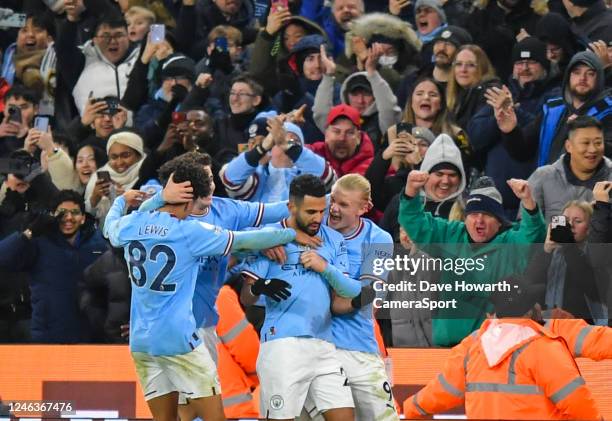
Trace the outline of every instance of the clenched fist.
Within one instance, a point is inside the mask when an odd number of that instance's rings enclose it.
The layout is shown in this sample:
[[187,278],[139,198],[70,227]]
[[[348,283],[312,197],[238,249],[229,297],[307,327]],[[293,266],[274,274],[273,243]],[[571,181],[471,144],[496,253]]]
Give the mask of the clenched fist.
[[416,197],[421,189],[426,183],[429,177],[429,173],[422,171],[414,170],[409,173],[405,189],[405,194],[409,197]]

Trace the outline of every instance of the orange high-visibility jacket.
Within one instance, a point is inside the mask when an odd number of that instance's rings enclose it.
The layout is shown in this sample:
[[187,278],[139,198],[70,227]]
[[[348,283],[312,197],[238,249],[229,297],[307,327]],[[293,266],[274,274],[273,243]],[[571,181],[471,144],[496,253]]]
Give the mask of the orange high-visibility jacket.
[[218,371],[222,390],[222,394],[225,416],[229,418],[258,418],[259,414],[256,403],[253,399],[252,392],[259,383],[256,373],[256,362],[259,350],[259,338],[254,328],[247,320],[244,312],[239,303],[239,298],[235,291],[229,286],[223,286],[220,290],[216,303],[219,319],[216,329],[220,342],[218,346]]
[[420,418],[447,410],[464,403],[467,417],[479,419],[554,419],[599,420],[601,416],[595,402],[580,373],[575,361],[564,340],[536,322],[529,319],[491,319],[485,321],[479,330],[473,333],[452,349],[441,373],[424,388],[404,402],[404,413],[407,418]]
[[569,349],[574,357],[583,357],[598,361],[606,359],[612,359],[612,328],[605,326],[596,326],[587,324],[583,319],[550,319],[545,325],[551,332],[564,338],[568,345]]

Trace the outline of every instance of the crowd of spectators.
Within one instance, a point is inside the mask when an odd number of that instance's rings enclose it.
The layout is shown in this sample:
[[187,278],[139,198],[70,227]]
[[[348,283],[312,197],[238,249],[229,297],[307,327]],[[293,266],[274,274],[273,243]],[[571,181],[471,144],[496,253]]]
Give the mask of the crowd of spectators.
[[[535,251],[499,251],[506,264],[490,269],[482,283],[520,274],[527,295],[546,307],[559,307],[593,323],[608,324],[608,306],[612,301],[611,254],[604,245],[612,241],[612,48],[612,10],[605,0],[189,0],[4,0],[0,12],[0,342],[77,343],[126,342],[121,326],[129,321],[130,281],[122,250],[113,250],[100,233],[113,199],[128,189],[161,190],[158,168],[187,151],[211,156],[215,196],[265,203],[287,200],[290,182],[301,173],[321,177],[329,191],[337,178],[350,173],[362,174],[371,182],[373,207],[367,215],[393,236],[402,254],[413,256],[446,256],[433,243],[484,244],[489,252],[499,244],[536,244]],[[479,325],[390,312],[391,323],[381,323],[387,346],[452,346]],[[463,297],[475,306],[474,321],[486,315],[488,297]],[[415,277],[444,283],[445,274],[430,272]],[[393,274],[390,280],[403,281],[409,274]]]

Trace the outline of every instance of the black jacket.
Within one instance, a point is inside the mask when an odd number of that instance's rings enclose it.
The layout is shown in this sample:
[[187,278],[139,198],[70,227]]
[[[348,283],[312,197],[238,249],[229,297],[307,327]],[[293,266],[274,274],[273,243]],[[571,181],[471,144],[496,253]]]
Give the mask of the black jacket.
[[85,269],[83,277],[84,282],[82,293],[80,297],[80,309],[87,317],[92,330],[92,342],[118,343],[126,343],[128,338],[121,338],[121,325],[129,324],[131,297],[131,284],[126,263],[123,257],[123,249],[109,249],[99,258]]
[[473,43],[482,47],[494,66],[497,74],[502,80],[506,80],[511,73],[512,67],[511,51],[516,41],[516,36],[523,27],[530,35],[535,33],[537,23],[540,17],[531,8],[528,1],[522,0],[507,14],[495,0],[489,0],[484,9],[476,9],[469,18],[467,28],[473,38]]
[[78,302],[78,290],[82,280],[83,270],[103,253],[107,246],[101,234],[90,221],[81,228],[79,236],[74,245],[70,244],[57,229],[48,234],[28,240],[21,232],[15,232],[0,242],[0,267],[10,270],[27,270],[31,276],[32,317],[31,328],[33,341],[40,343],[77,343],[87,338],[88,327],[79,311]]
[[[555,124],[554,131],[554,136],[547,159],[548,164],[555,162],[564,152],[564,143],[567,138],[567,118],[573,114],[586,115],[595,106],[603,111],[612,107],[606,104],[606,100],[612,102],[612,90],[604,88],[604,73],[600,60],[591,52],[585,51],[575,55],[570,62],[565,73],[562,88],[562,97],[558,100],[565,105],[565,110]],[[520,161],[530,160],[538,156],[539,150],[541,129],[545,123],[543,112],[540,112],[532,122],[521,129],[519,125],[509,133],[502,135],[503,142],[512,157]],[[569,76],[572,68],[583,62],[587,62],[597,70],[597,79],[596,86],[590,98],[579,108],[575,109],[572,104],[569,92]],[[610,156],[612,152],[612,113],[607,112],[601,119],[604,130],[604,140],[606,144],[606,156]]]

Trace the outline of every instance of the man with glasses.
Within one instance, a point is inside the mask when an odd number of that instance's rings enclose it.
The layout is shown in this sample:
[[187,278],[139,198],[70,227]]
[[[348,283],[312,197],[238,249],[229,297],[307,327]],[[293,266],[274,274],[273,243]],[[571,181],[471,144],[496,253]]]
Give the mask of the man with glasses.
[[308,146],[312,151],[324,158],[334,170],[339,177],[349,173],[364,175],[374,157],[374,148],[371,141],[361,130],[361,117],[359,111],[350,105],[343,104],[332,107],[327,117],[327,126],[324,140]]
[[82,282],[83,270],[96,260],[108,247],[92,221],[86,217],[83,199],[79,193],[69,190],[61,190],[53,199],[52,214],[42,211],[37,214],[23,231],[17,231],[0,241],[0,267],[7,271],[24,271],[29,273],[32,307],[31,338],[33,342],[44,343],[74,343],[87,341],[85,319],[79,312],[78,285]]
[[[551,71],[551,64],[547,57],[546,44],[534,37],[528,37],[515,44],[512,53],[513,70],[507,84],[513,99],[518,105],[516,110],[521,126],[525,126],[532,122],[548,100],[561,95],[561,90],[558,84],[558,78]],[[511,178],[527,179],[536,167],[532,159],[527,162],[520,162],[512,158],[502,143],[500,130],[497,126],[492,105],[480,108],[471,120],[467,128],[471,143],[476,152],[482,151],[486,153],[485,173],[492,177],[503,198],[503,205],[507,212],[507,216],[513,221],[518,214],[519,201],[513,193],[505,181]],[[503,89],[496,87],[491,87],[485,93],[490,105],[502,100],[504,93]]]
[[93,39],[85,43],[81,48],[81,54],[70,57],[63,56],[68,62],[60,60],[59,71],[65,70],[71,74],[77,69],[82,68],[72,92],[77,109],[82,116],[89,97],[100,98],[111,95],[121,98],[126,90],[128,79],[139,53],[139,48],[130,48],[126,23],[122,16],[111,15],[100,20],[97,26]]

